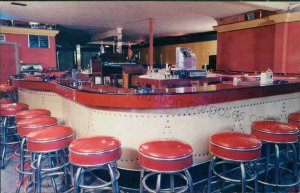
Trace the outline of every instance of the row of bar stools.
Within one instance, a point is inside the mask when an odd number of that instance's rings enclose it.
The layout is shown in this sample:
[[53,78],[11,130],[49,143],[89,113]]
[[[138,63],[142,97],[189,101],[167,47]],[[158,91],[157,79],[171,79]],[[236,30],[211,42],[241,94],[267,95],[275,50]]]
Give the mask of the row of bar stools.
[[[17,187],[17,193],[19,192],[22,184],[23,183],[24,175],[28,175],[33,174],[29,171],[26,171],[25,166],[26,162],[30,164],[30,156],[26,155],[27,151],[26,144],[26,136],[32,131],[48,127],[50,125],[55,125],[57,124],[57,120],[53,117],[48,117],[51,115],[50,111],[49,111],[45,109],[30,109],[32,110],[28,110],[22,111],[16,114],[17,129],[17,133],[18,133],[22,140],[20,148],[16,150],[15,154],[19,156],[19,163],[16,168],[16,169],[19,174],[19,181]],[[39,118],[42,117],[41,119]]]
[[[54,178],[59,175],[63,175],[63,179],[65,179],[68,174],[67,166],[69,165],[68,158],[68,154],[67,150],[70,144],[75,138],[75,133],[72,128],[64,126],[51,126],[49,127],[30,132],[27,136],[27,145],[28,151],[32,154],[31,167],[34,172],[34,178],[33,183],[34,192],[41,193],[42,183],[43,178],[50,178],[55,192],[57,193],[57,187]],[[30,184],[25,188],[26,192],[30,185]],[[64,180],[63,180],[67,186],[69,184]]]
[[[157,140],[144,143],[139,148],[139,164],[144,168],[141,172],[140,179],[140,193],[142,193],[145,189],[149,192],[159,192],[163,191],[178,192],[184,192],[188,190],[192,193],[193,191],[193,183],[188,168],[192,166],[193,162],[192,155],[193,151],[192,147],[188,144],[177,140]],[[161,187],[162,175],[166,175],[170,177],[170,187],[163,189]],[[149,187],[147,184],[147,180],[151,177],[157,175],[156,186],[154,189]],[[174,180],[174,176],[177,176],[185,181],[185,185],[180,187],[175,187]],[[150,171],[149,173],[145,175],[145,171]]]
[[[96,136],[98,137],[83,138],[74,140],[71,144],[69,148],[69,158],[72,165],[77,167],[76,175],[74,179],[74,187],[75,193],[79,193],[81,189],[82,190],[95,190],[108,188],[111,186],[113,193],[119,193],[118,184],[119,173],[117,169],[117,160],[119,160],[121,155],[121,145],[120,141],[115,138],[108,136]],[[102,183],[99,185],[86,185],[84,181],[84,177],[86,173],[91,172],[100,169],[107,170],[110,176],[110,181],[105,181],[101,179]]]
[[1,125],[1,169],[4,169],[5,165],[5,159],[7,148],[8,145],[12,145],[19,144],[21,141],[19,137],[16,132],[15,115],[19,112],[28,109],[28,105],[23,103],[11,103],[7,104],[1,104],[0,107]]
[[[214,156],[209,166],[208,185],[207,191],[208,193],[212,192],[212,185],[219,181],[212,182],[212,177],[216,176],[222,180],[221,193],[224,189],[224,181],[228,182],[237,183],[241,184],[241,191],[239,192],[245,193],[248,188],[257,192],[258,188],[256,168],[256,160],[260,159],[261,149],[262,143],[255,137],[248,134],[241,133],[239,132],[226,131],[222,132],[218,132],[209,137],[209,150]],[[239,179],[232,177],[228,171],[227,172],[228,166],[233,166],[238,164],[240,169],[239,174],[233,176],[239,176]],[[253,188],[247,185],[251,181],[255,183]]]
[[[268,186],[275,187],[275,192],[278,192],[278,188],[287,187],[296,187],[300,182],[300,178],[297,173],[297,152],[294,144],[298,141],[298,129],[297,127],[287,123],[278,122],[274,121],[259,121],[255,122],[251,125],[251,134],[255,136],[259,139],[264,143],[266,147],[265,162],[265,168],[264,172],[265,174],[264,179],[259,179],[259,182],[263,184]],[[287,163],[284,164],[280,163],[280,147],[284,146],[284,150],[285,149],[291,148],[292,156],[291,163],[292,167],[290,170]],[[270,163],[270,148],[274,146],[275,154],[275,163],[273,164]],[[285,172],[292,177],[288,182],[281,180],[283,172]],[[269,175],[269,169],[274,169],[274,175]],[[286,151],[285,155],[290,152]]]

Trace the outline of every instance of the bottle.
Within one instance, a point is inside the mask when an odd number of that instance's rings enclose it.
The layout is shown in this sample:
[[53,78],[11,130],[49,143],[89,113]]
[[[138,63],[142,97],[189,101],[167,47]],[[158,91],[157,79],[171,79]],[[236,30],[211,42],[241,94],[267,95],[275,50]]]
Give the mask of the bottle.
[[272,69],[271,71],[268,67],[268,70],[266,72],[267,83],[269,84],[273,83],[273,74]]
[[267,76],[265,72],[262,72],[260,75],[260,84],[266,84],[267,82]]
[[233,84],[235,87],[238,83],[238,79],[239,78],[235,77],[233,79]]

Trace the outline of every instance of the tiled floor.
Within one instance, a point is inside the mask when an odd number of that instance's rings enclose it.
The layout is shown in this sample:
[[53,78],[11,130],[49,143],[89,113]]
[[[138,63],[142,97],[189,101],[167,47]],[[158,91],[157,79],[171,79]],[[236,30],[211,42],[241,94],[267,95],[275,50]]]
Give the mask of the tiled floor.
[[[15,168],[19,161],[19,159],[16,155],[12,154],[8,154],[6,157],[5,162],[5,169],[2,169],[1,172],[1,193],[12,193],[16,192],[16,189],[18,181],[18,173],[17,173]],[[44,180],[42,185],[43,187],[43,193],[50,193],[54,192],[51,185],[50,180]],[[59,192],[64,192],[66,188],[60,184],[58,184],[57,183]],[[25,182],[21,189],[20,193],[23,193],[24,191],[24,186],[27,184],[25,179]],[[28,192],[32,192],[30,188],[28,188]]]

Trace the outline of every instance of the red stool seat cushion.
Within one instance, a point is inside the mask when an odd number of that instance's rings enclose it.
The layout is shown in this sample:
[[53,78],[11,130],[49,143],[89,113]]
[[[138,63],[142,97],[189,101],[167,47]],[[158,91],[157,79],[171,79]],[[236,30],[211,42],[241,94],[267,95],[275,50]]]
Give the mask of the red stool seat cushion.
[[31,110],[27,110],[16,113],[16,122],[18,122],[23,119],[35,118],[40,117],[50,116],[51,114],[49,110],[43,109],[29,109]]
[[299,130],[300,128],[300,112],[295,112],[297,113],[292,113],[288,115],[288,123],[293,125],[297,127]]
[[242,133],[241,132],[225,131],[221,131],[223,132],[218,132],[210,136],[209,141],[209,148],[211,153],[216,156],[225,159],[235,161],[251,161],[260,158],[261,148],[262,145],[260,141],[255,137],[251,135]]
[[0,104],[8,104],[13,103],[13,101],[9,99],[3,98],[0,99]]
[[28,109],[28,105],[23,103],[12,103],[8,104],[1,104],[0,107],[0,116],[15,116],[17,112],[24,111],[22,110],[26,110]]
[[139,147],[139,161],[140,165],[144,168],[152,171],[165,172],[174,172],[186,169],[192,165],[193,161],[192,157],[193,151],[192,147],[188,144],[177,140],[159,140],[147,142],[143,144]]
[[71,163],[78,166],[83,166],[85,167],[101,165],[116,161],[121,158],[121,142],[115,138],[114,137],[106,136],[95,136],[97,137],[82,138],[74,140],[69,147],[69,158]]
[[43,152],[54,151],[68,147],[71,142],[75,139],[75,133],[72,128],[64,126],[51,126],[49,127],[30,132],[27,136],[27,149],[33,152]]
[[0,92],[3,92],[8,93],[14,91],[16,88],[17,87],[6,84],[0,84]]
[[298,129],[296,126],[286,123],[274,121],[257,121],[252,124],[251,129],[251,134],[255,136],[259,139],[266,142],[277,143],[293,143],[297,141],[298,139]]
[[57,119],[54,117],[37,117],[39,118],[25,119],[24,119],[18,122],[17,125],[17,133],[21,136],[25,137],[30,133],[28,132],[34,131],[37,129],[45,128],[50,126],[57,125]]

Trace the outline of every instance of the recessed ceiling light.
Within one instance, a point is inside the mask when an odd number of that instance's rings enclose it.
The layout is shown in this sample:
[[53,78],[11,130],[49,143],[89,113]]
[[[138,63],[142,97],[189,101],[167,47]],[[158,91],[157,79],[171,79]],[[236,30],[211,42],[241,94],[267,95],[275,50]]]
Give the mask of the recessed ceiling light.
[[10,3],[13,5],[22,6],[26,6],[28,5],[24,3],[12,2]]
[[110,46],[108,45],[104,46],[108,48]]

